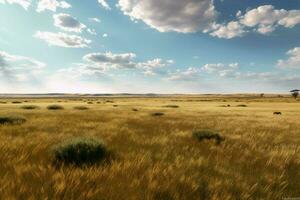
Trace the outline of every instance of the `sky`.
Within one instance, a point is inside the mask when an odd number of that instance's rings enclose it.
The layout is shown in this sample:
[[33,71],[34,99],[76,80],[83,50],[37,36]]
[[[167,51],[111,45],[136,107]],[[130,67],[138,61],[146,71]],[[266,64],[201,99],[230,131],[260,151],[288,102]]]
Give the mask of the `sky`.
[[300,0],[159,0],[68,0],[64,1],[52,0],[0,0],[0,93],[169,93],[285,93],[292,89],[300,88]]

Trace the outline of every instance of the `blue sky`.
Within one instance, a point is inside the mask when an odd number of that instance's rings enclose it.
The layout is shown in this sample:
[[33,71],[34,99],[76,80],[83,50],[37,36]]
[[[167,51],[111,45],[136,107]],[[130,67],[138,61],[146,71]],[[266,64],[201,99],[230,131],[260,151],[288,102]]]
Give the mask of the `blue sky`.
[[241,1],[231,0],[139,0],[91,0],[87,1],[27,0],[0,0],[0,93],[45,93],[52,92],[87,93],[198,93],[283,92],[300,87],[300,0],[245,0]]

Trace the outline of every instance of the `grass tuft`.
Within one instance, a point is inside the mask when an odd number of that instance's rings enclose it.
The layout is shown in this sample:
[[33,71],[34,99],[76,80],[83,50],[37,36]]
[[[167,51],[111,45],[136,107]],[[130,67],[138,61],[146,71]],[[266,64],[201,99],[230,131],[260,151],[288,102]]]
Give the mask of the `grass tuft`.
[[23,102],[19,101],[13,101],[12,104],[21,104]]
[[26,122],[26,119],[22,117],[16,116],[0,116],[0,125],[18,125]]
[[241,104],[237,105],[237,107],[248,107],[248,106],[244,104]]
[[74,109],[77,110],[88,110],[89,108],[85,106],[75,106]]
[[53,162],[56,166],[65,165],[76,165],[74,166],[90,165],[98,163],[105,160],[109,157],[109,152],[106,147],[103,141],[99,139],[91,138],[73,138],[53,147]]
[[215,140],[216,144],[220,144],[221,142],[225,140],[220,134],[209,130],[199,130],[201,131],[197,131],[193,132],[193,137],[200,142],[204,140]]
[[179,106],[177,105],[166,105],[162,107],[171,108],[179,108]]
[[39,109],[39,107],[34,105],[25,105],[21,107],[21,109],[30,110]]
[[62,110],[65,108],[63,106],[57,105],[51,105],[47,106],[47,109],[50,110]]
[[151,116],[163,116],[165,114],[161,112],[156,112],[151,114],[153,115]]

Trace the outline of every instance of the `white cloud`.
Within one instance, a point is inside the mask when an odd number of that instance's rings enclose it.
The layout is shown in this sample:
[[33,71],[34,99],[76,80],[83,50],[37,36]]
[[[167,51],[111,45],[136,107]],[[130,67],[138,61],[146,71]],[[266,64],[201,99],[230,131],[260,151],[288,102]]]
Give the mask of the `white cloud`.
[[0,0],[0,3],[5,4],[5,3],[12,4],[17,4],[24,8],[26,11],[31,4],[31,0]]
[[113,68],[134,68],[137,66],[136,65],[133,61],[133,59],[137,56],[133,53],[114,54],[110,52],[105,52],[107,53],[94,53],[88,54],[83,57],[84,60],[99,67],[104,69]]
[[255,28],[257,28],[253,30],[255,30],[259,33],[264,34],[268,34],[272,32],[280,25],[285,27],[286,28],[291,28],[300,23],[300,10],[294,10],[276,9],[271,5],[264,5],[248,11],[243,16],[239,16],[239,19],[240,23],[248,27]]
[[211,35],[220,38],[230,39],[236,37],[242,37],[245,32],[244,28],[239,22],[235,21],[232,21],[225,25],[216,24],[215,26],[215,30],[214,31],[209,34]]
[[29,57],[21,56],[17,55],[13,55],[3,51],[0,51],[0,76],[4,77],[0,79],[8,79],[20,81],[24,81],[25,80],[29,77],[39,73],[41,69],[45,67],[45,63],[39,61]]
[[184,71],[178,70],[174,73],[170,73],[166,80],[173,81],[194,81],[198,79],[200,74],[200,70],[198,68],[190,67]]
[[174,61],[173,60],[169,60],[165,61],[163,59],[157,58],[156,59],[145,61],[147,62],[143,62],[137,63],[137,67],[142,68],[151,69],[165,67],[169,65],[174,64]]
[[105,1],[107,0],[98,0],[98,2],[101,6],[107,10],[111,10],[111,9],[107,2]]
[[108,35],[109,34],[105,33],[101,36],[104,38],[108,37]]
[[283,68],[291,68],[300,69],[300,47],[295,47],[297,48],[292,49],[287,52],[287,55],[290,57],[286,60],[279,60],[277,64],[278,67]]
[[239,68],[239,64],[237,63],[224,64],[222,63],[217,63],[215,64],[205,64],[201,69],[205,72],[209,73],[210,74],[214,74],[223,77],[230,77],[235,76],[237,75],[237,71]]
[[46,11],[44,10],[49,10],[55,12],[56,12],[57,8],[61,8],[66,9],[71,7],[71,5],[65,1],[49,0],[40,0],[38,3],[36,11],[39,12]]
[[83,76],[97,76],[101,75],[101,76],[105,75],[105,70],[101,68],[93,66],[88,64],[80,63],[75,63],[72,67],[61,69],[57,71],[57,76],[58,74],[65,75],[67,74],[69,78],[75,78],[73,79],[79,78]]
[[95,22],[100,23],[102,21],[100,19],[95,17],[96,18],[89,18],[89,20]]
[[45,32],[37,31],[34,36],[35,37],[41,39],[45,41],[51,46],[56,46],[70,48],[83,48],[88,47],[88,44],[91,43],[91,40],[88,40],[79,36],[62,33]]
[[161,68],[164,68],[171,65],[175,63],[173,60],[165,60],[159,58],[155,58],[157,59],[149,60],[145,62],[136,63],[136,67],[141,69],[146,70],[142,73],[147,76],[152,76],[158,74],[155,71]]
[[210,32],[210,35],[221,38],[231,39],[232,38],[244,36],[246,32],[253,31],[265,35],[269,34],[276,30],[277,27],[282,26],[286,28],[292,28],[300,23],[300,10],[294,10],[276,9],[271,5],[264,5],[258,7],[254,9],[248,10],[243,16],[241,11],[238,11],[236,15],[237,19],[226,24],[215,24],[208,29],[203,32]]
[[55,14],[53,15],[54,23],[55,26],[65,31],[81,33],[83,29],[86,29],[86,26],[78,21],[77,19],[68,14],[62,13],[58,13],[60,14]]
[[287,15],[278,22],[278,24],[279,24],[285,27],[290,28],[291,28],[300,23],[300,10],[290,10],[292,11],[288,11]]
[[118,6],[124,14],[130,16],[134,20],[141,20],[152,28],[156,29],[161,32],[168,32],[172,31],[184,33],[188,33],[200,31],[204,30],[211,26],[215,19],[217,14],[212,0],[166,0],[162,1],[152,0],[142,0],[138,1],[134,0],[119,0],[117,7]]
[[97,33],[95,29],[92,29],[88,28],[87,31],[89,33],[92,35],[97,35]]
[[174,63],[174,61],[172,60],[168,60],[164,61],[163,59],[158,58],[151,60],[150,60],[143,62],[137,62],[133,60],[136,58],[136,54],[132,53],[114,54],[111,52],[107,52],[105,53],[91,53],[84,56],[83,59],[89,63],[89,65],[93,65],[98,67],[102,69],[118,68],[137,69],[148,71],[148,72],[157,69],[155,68],[160,68],[168,66]]

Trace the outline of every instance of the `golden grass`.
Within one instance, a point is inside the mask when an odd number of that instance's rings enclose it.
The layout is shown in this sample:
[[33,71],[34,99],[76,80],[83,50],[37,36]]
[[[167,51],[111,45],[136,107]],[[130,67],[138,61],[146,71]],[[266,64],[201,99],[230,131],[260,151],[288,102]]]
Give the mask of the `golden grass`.
[[[192,97],[179,96],[160,98],[132,98],[30,99],[28,104],[40,107],[36,110],[22,110],[18,104],[0,104],[0,116],[9,115],[24,116],[28,121],[20,125],[0,125],[0,199],[101,199],[106,200],[137,199],[185,200],[202,199],[222,200],[241,199],[281,199],[285,197],[300,197],[300,106],[300,102],[287,98],[270,98],[236,97],[232,96]],[[67,167],[57,169],[51,165],[51,147],[68,138],[85,136],[103,138],[108,146],[115,154],[115,159],[108,165],[99,165],[85,168]],[[192,136],[193,131],[202,129],[220,132],[226,138],[219,146],[212,141],[197,142]],[[53,112],[45,108],[52,104],[62,105],[65,109]],[[73,110],[77,106],[85,106],[87,102],[93,102],[87,111]],[[179,105],[177,109],[165,107],[165,105]],[[2,99],[3,103],[22,100]],[[156,112],[162,112],[164,116],[151,116]],[[273,115],[274,110],[282,112],[281,116]],[[220,107],[229,103],[232,107]],[[242,104],[248,107],[236,107]],[[138,113],[131,110],[137,109]]]

